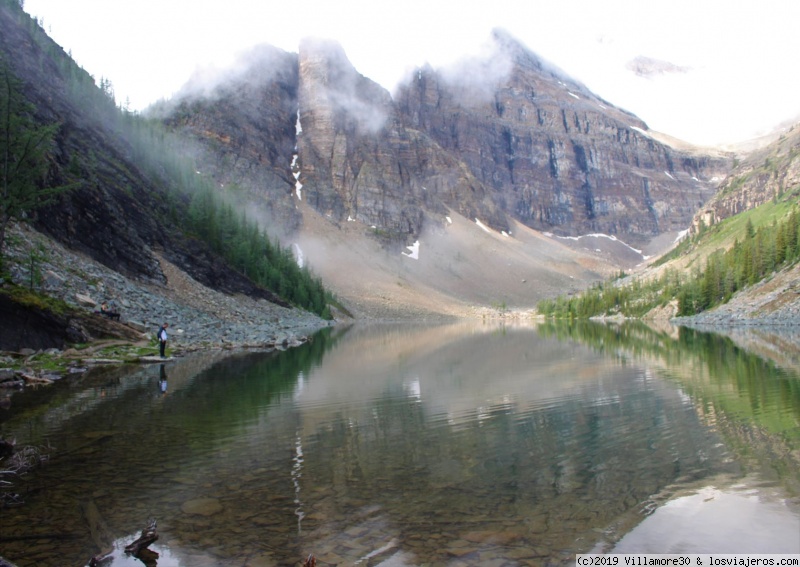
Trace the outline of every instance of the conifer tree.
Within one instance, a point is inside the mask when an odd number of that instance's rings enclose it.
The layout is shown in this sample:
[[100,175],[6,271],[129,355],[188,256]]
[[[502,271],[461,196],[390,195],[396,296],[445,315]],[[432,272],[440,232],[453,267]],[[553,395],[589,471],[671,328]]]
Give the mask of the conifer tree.
[[21,219],[29,212],[49,202],[58,193],[64,191],[69,187],[47,188],[42,184],[48,165],[47,157],[58,129],[56,124],[44,126],[37,125],[33,117],[33,107],[23,98],[21,85],[18,79],[13,76],[6,63],[0,59],[0,268],[3,260],[7,230],[11,219]]

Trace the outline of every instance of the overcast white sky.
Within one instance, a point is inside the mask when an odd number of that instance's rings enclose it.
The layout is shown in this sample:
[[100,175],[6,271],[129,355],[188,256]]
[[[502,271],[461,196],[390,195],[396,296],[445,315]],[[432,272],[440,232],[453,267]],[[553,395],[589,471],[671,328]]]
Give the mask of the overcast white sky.
[[[112,81],[118,102],[130,101],[132,109],[140,109],[177,91],[197,68],[228,64],[237,53],[264,42],[296,53],[300,39],[311,36],[338,40],[359,72],[391,90],[411,68],[430,62],[436,68],[478,51],[495,27],[504,28],[538,54],[582,82],[601,97],[640,116],[651,128],[701,145],[741,141],[800,117],[800,77],[795,63],[800,52],[800,2],[792,0],[452,0],[350,0],[25,0],[25,11],[43,20],[45,30],[97,79],[104,77]],[[668,62],[688,70],[643,78],[626,69],[626,63],[638,55]]]

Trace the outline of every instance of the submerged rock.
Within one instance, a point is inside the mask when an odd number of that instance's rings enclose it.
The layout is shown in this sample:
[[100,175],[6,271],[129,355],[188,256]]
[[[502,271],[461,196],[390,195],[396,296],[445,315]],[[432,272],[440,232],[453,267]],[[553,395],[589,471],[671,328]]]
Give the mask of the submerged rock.
[[221,512],[223,508],[218,499],[212,498],[201,498],[199,499],[189,500],[182,505],[181,509],[185,514],[207,516],[211,516]]

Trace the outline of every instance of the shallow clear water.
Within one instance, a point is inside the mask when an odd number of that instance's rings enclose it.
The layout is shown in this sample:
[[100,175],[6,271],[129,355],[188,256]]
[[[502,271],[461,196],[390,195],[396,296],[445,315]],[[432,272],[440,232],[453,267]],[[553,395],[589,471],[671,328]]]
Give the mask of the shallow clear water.
[[594,551],[647,552],[800,552],[800,379],[736,348],[720,337],[687,331],[672,337],[638,326],[610,329],[599,325],[518,327],[464,322],[446,326],[375,325],[325,331],[308,345],[280,353],[194,356],[171,364],[111,370],[15,397],[1,416],[0,434],[24,444],[51,445],[52,461],[15,484],[26,505],[1,511],[0,554],[20,565],[80,565],[102,550],[115,547],[113,566],[143,564],[121,552],[154,517],[161,537],[153,546],[159,566],[294,565],[312,553],[321,565],[507,565],[574,564],[574,553]]

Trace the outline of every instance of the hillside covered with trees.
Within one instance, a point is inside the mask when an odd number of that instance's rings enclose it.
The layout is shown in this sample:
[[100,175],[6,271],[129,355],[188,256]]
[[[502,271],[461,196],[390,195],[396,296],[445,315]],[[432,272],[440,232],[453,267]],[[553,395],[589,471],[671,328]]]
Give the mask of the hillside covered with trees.
[[292,253],[269,234],[268,228],[249,216],[236,199],[236,186],[222,188],[200,173],[188,152],[192,149],[157,122],[145,118],[116,102],[112,83],[103,77],[96,81],[43,32],[40,23],[26,14],[18,0],[1,0],[0,5],[0,109],[2,113],[0,149],[2,160],[2,207],[0,211],[0,259],[9,222],[28,221],[52,237],[128,275],[159,281],[164,279],[148,251],[154,247],[165,250],[169,258],[201,282],[230,293],[245,293],[307,310],[330,319],[330,303],[336,301],[316,276],[299,264]]
[[739,292],[797,265],[800,260],[800,188],[794,187],[764,204],[731,217],[709,227],[699,220],[695,234],[687,238],[649,268],[636,275],[619,274],[611,280],[597,284],[584,292],[570,297],[564,296],[540,302],[537,310],[545,316],[557,318],[585,318],[621,315],[627,317],[642,317],[655,308],[664,307],[671,302],[677,302],[677,316],[693,316],[727,303]]

